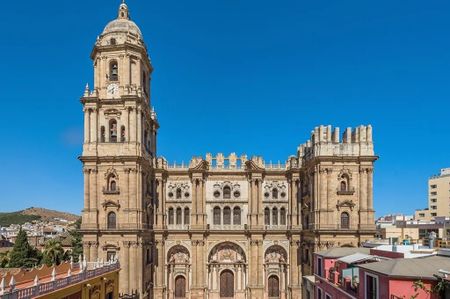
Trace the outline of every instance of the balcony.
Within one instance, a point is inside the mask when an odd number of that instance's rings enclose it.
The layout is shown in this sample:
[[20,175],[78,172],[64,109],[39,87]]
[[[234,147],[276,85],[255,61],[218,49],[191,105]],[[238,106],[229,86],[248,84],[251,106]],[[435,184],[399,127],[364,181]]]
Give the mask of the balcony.
[[108,188],[104,187],[103,188],[103,194],[107,195],[111,195],[120,194],[120,189],[121,188],[117,187],[113,190],[109,190]]
[[188,230],[190,229],[190,225],[188,224],[169,224],[168,226],[167,224],[167,229],[172,230]]
[[355,188],[353,187],[348,188],[347,190],[343,190],[339,189],[337,191],[337,195],[353,195],[355,192]]
[[214,225],[210,225],[209,228],[211,230],[244,230],[246,225],[242,224],[241,225],[237,224],[232,224],[228,225],[222,224],[212,224]]

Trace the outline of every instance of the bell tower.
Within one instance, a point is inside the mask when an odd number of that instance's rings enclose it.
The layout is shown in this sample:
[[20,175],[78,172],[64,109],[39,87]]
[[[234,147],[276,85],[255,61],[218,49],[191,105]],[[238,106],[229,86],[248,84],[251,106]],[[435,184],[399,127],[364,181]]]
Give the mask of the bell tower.
[[91,54],[94,70],[94,77],[92,90],[87,84],[81,100],[84,111],[84,133],[83,152],[80,158],[83,165],[84,181],[84,205],[82,223],[84,254],[89,262],[117,258],[121,263],[120,284],[120,294],[133,294],[142,298],[147,298],[151,284],[152,220],[153,222],[152,202],[154,186],[154,166],[156,154],[156,136],[159,127],[155,112],[151,107],[150,81],[153,68],[140,29],[131,19],[127,4],[123,3],[119,6],[117,18],[107,24],[102,33],[98,36]]

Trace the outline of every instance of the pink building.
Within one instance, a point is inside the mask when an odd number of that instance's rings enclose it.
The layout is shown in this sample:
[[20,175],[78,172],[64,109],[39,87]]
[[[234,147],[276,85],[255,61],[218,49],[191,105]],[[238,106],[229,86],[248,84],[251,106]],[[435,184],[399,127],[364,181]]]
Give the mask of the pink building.
[[[450,270],[450,256],[432,255],[410,258],[404,258],[402,253],[362,248],[336,248],[316,253],[314,258],[315,270],[314,281],[315,279],[314,299],[354,298],[369,299],[389,299],[410,298],[423,299],[446,298],[444,294],[439,294],[430,291],[440,280],[446,278],[440,273]],[[417,287],[419,281],[421,286]]]

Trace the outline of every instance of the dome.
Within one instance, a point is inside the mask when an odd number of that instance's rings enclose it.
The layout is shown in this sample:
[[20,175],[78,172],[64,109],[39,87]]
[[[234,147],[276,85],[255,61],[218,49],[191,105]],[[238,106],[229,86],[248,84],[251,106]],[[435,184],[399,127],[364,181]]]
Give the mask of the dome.
[[137,36],[142,39],[142,34],[138,26],[132,21],[130,19],[128,7],[124,2],[119,7],[118,15],[117,19],[114,20],[108,23],[104,29],[102,35],[113,33],[130,33]]
[[127,33],[129,32],[142,38],[142,34],[138,26],[132,21],[128,19],[116,19],[107,24],[103,31],[102,35],[110,33]]

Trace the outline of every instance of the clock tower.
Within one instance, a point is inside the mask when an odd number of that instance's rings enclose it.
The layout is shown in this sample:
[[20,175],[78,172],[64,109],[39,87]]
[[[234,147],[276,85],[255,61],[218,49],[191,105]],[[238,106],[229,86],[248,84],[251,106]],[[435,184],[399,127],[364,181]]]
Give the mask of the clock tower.
[[155,112],[151,107],[150,81],[153,68],[140,29],[130,18],[128,6],[123,2],[119,7],[117,18],[109,23],[97,39],[91,54],[94,70],[94,78],[93,87],[86,86],[81,102],[84,109],[84,135],[83,152],[80,158],[83,164],[84,184],[84,206],[82,220],[84,255],[89,262],[117,258],[121,263],[120,284],[120,293],[125,294],[133,294],[142,298],[147,298],[151,286],[152,268],[152,226],[153,218],[152,203],[154,196],[154,166],[156,154],[156,140],[158,125]]

